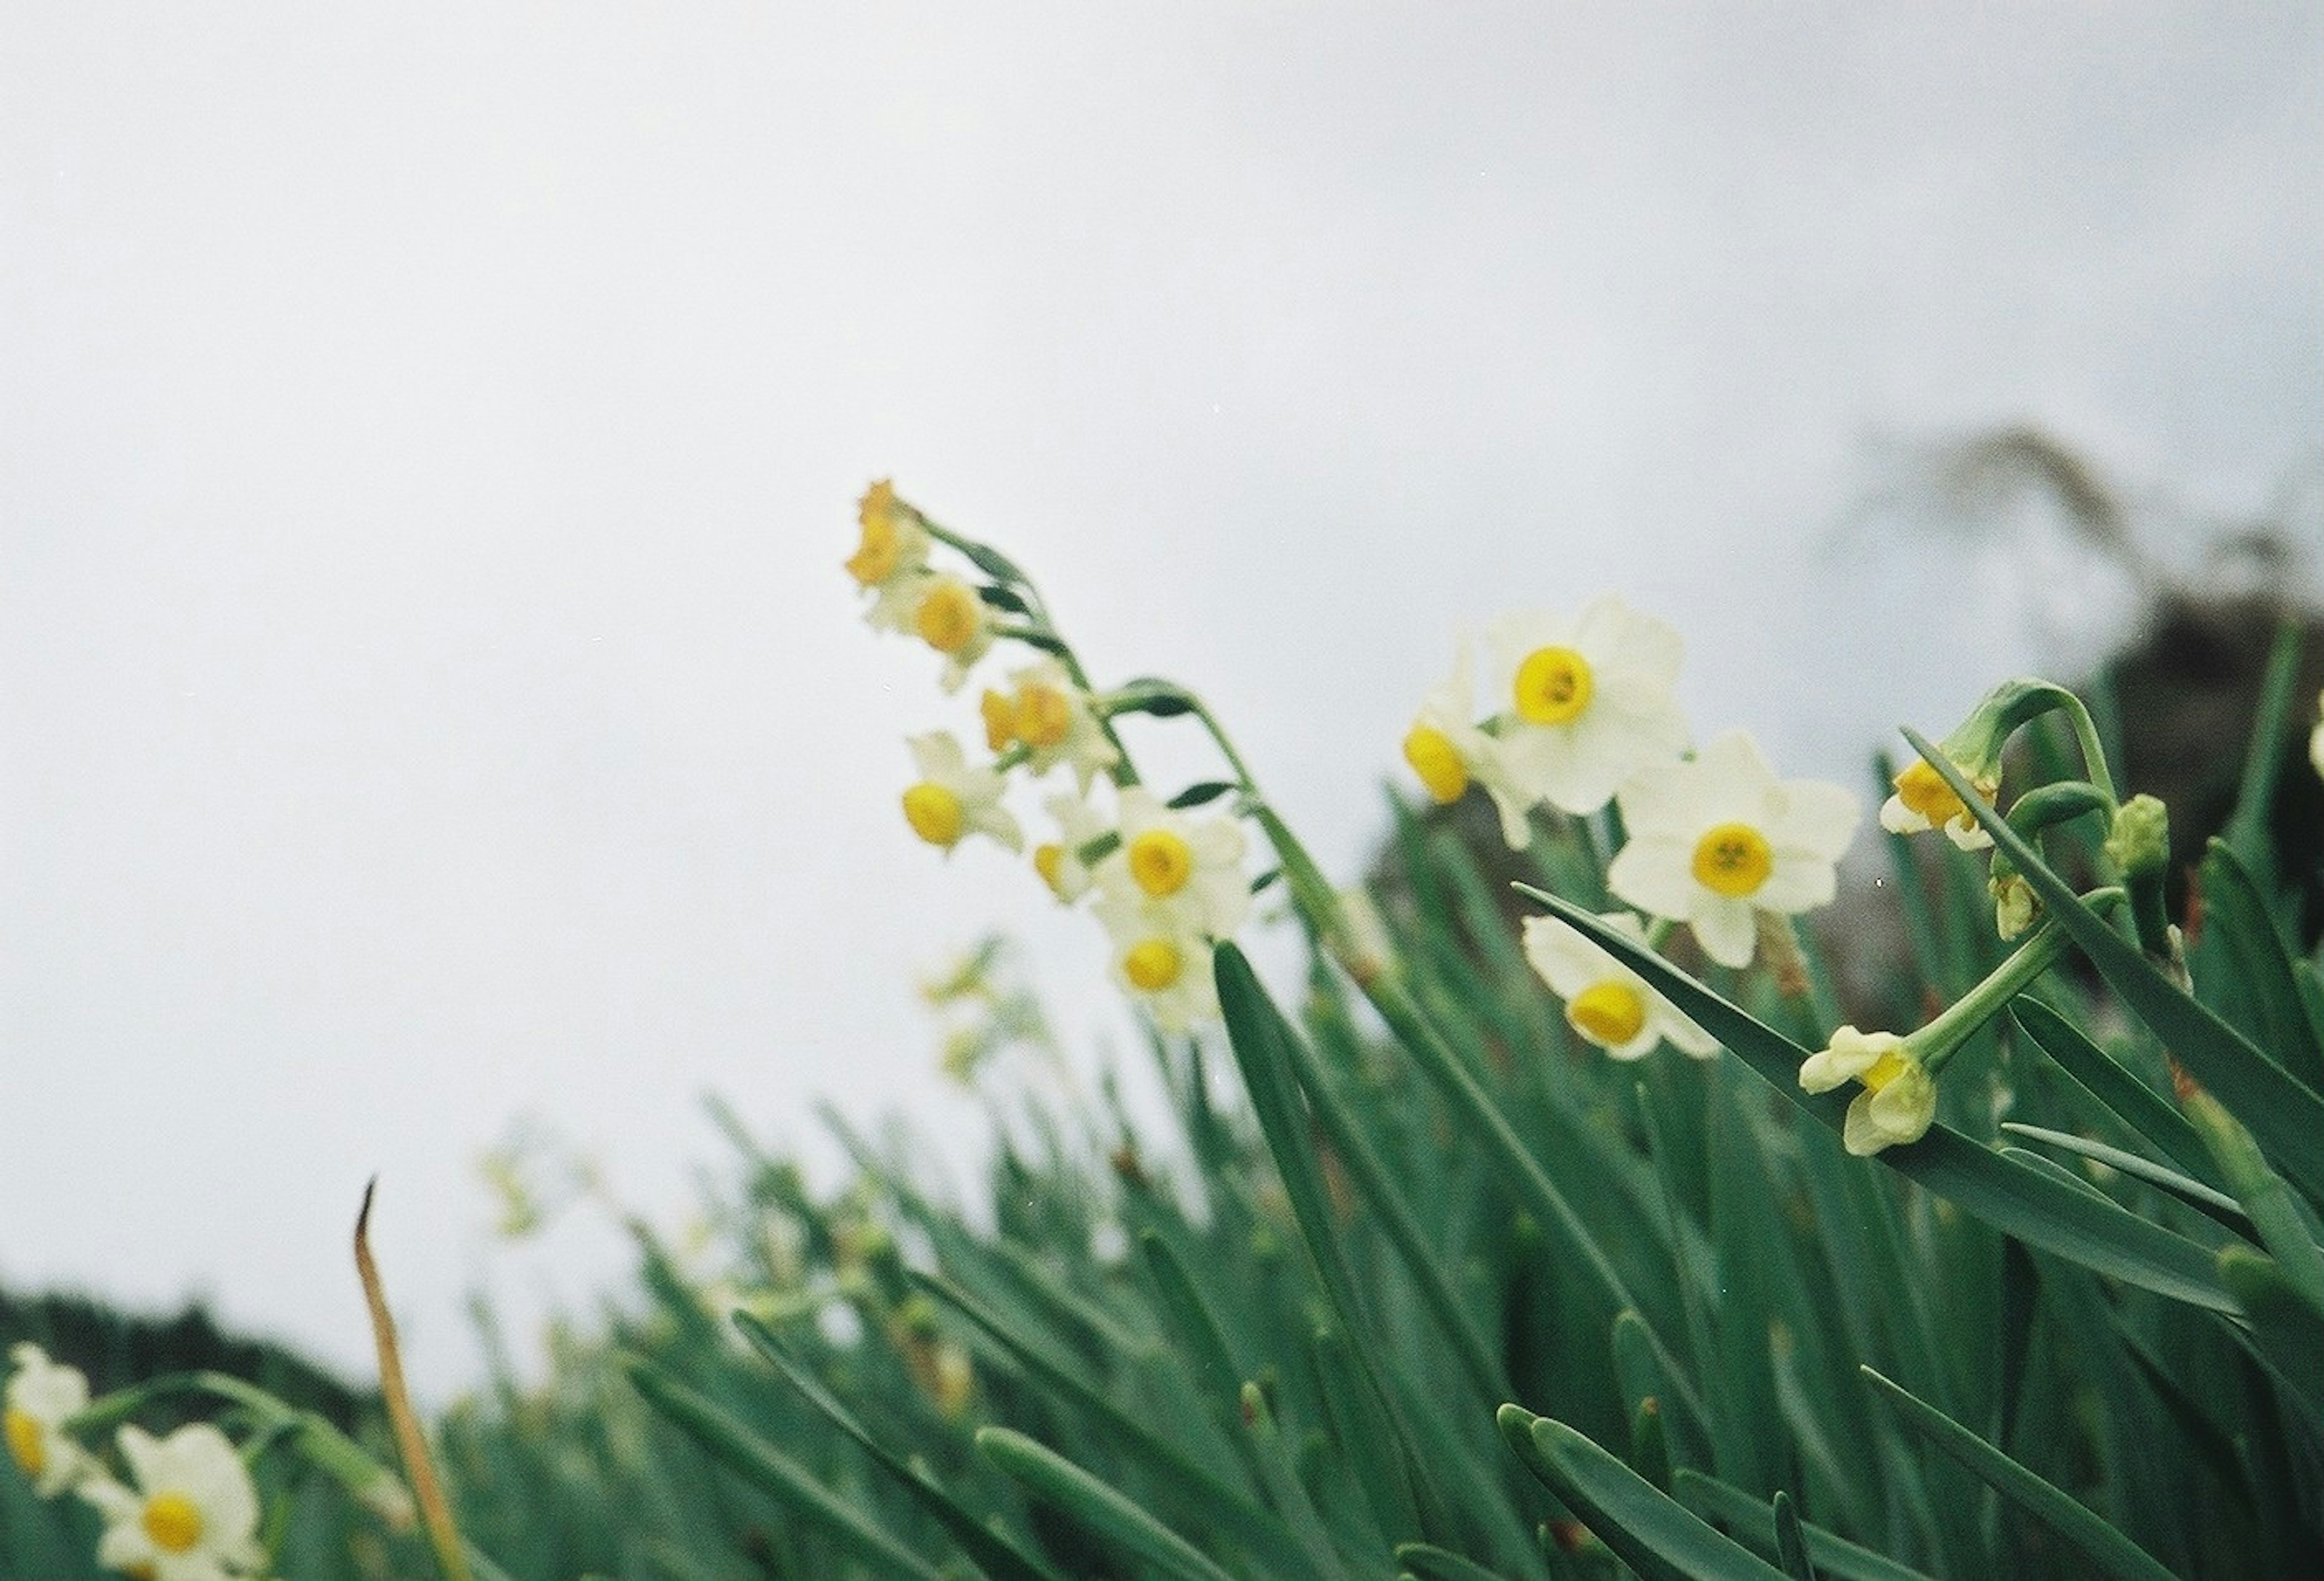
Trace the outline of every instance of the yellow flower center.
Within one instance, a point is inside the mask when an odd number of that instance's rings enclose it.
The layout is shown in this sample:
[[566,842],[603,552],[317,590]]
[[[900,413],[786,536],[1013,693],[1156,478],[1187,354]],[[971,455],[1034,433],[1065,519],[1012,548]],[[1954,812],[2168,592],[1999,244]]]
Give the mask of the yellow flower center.
[[182,1553],[192,1548],[203,1533],[203,1521],[199,1509],[190,1498],[180,1493],[164,1492],[148,1498],[142,1513],[142,1526],[156,1546],[171,1553]]
[[936,846],[950,847],[961,838],[964,822],[964,809],[956,794],[943,786],[925,781],[912,786],[902,795],[903,814],[915,832],[923,840]]
[[931,589],[921,601],[914,617],[915,630],[934,649],[947,654],[955,653],[969,644],[979,630],[979,604],[976,596],[965,584],[946,579]]
[[1692,876],[1707,887],[1722,896],[1739,898],[1753,894],[1767,880],[1772,869],[1772,850],[1765,836],[1748,823],[1732,823],[1717,825],[1703,834],[1697,843],[1692,864]]
[[28,1477],[39,1478],[46,1468],[46,1439],[40,1421],[21,1408],[10,1407],[5,1412],[5,1432],[8,1448],[14,1459]]
[[1039,749],[1053,748],[1064,742],[1072,724],[1072,703],[1066,694],[1054,687],[1035,683],[1024,686],[1019,693],[1015,711],[1015,733],[1029,749]]
[[1618,979],[1608,979],[1594,984],[1573,997],[1567,1007],[1567,1019],[1583,1036],[1605,1048],[1624,1047],[1638,1036],[1646,1023],[1646,1002],[1632,986]]
[[1432,797],[1441,804],[1458,801],[1469,786],[1468,768],[1450,739],[1443,732],[1426,724],[1416,724],[1403,740],[1403,755]]
[[1910,1062],[1900,1053],[1892,1050],[1885,1053],[1858,1079],[1868,1090],[1877,1093],[1907,1070]]
[[1168,988],[1177,980],[1183,970],[1184,958],[1176,945],[1164,938],[1149,938],[1136,944],[1125,955],[1123,962],[1124,974],[1134,987],[1146,993],[1157,993]]
[[892,519],[883,515],[865,518],[862,525],[862,538],[857,552],[845,562],[845,568],[862,586],[874,586],[887,580],[897,569],[901,557],[902,539]]
[[1534,651],[1518,666],[1513,687],[1515,707],[1521,717],[1532,723],[1552,725],[1572,722],[1588,709],[1593,692],[1593,674],[1588,660],[1577,651],[1566,647],[1550,646]]
[[1194,872],[1193,852],[1184,838],[1167,829],[1154,829],[1142,833],[1130,842],[1127,851],[1130,870],[1138,886],[1151,897],[1161,898],[1175,894],[1185,885]]
[[1932,827],[1942,825],[1967,813],[1963,802],[1926,761],[1917,761],[1895,777],[1893,783],[1900,801],[1909,810],[1927,821]]
[[996,753],[1003,751],[1016,737],[1018,731],[1017,710],[1011,700],[999,693],[987,689],[982,695],[980,705],[988,749]]
[[1064,898],[1061,884],[1064,852],[1061,844],[1051,842],[1038,845],[1033,854],[1032,860],[1037,871],[1049,889],[1060,898]]

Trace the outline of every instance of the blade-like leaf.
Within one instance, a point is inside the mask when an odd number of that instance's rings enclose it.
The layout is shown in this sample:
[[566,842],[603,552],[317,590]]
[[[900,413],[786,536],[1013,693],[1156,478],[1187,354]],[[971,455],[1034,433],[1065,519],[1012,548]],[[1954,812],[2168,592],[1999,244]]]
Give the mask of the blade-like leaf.
[[977,1447],[995,1466],[1097,1537],[1142,1559],[1160,1575],[1213,1581],[1233,1581],[1229,1573],[1118,1491],[1035,1440],[1004,1427],[985,1427],[976,1433]]
[[1504,1439],[1524,1465],[1569,1507],[1645,1581],[1787,1581],[1785,1576],[1655,1488],[1618,1459],[1576,1429],[1510,1403],[1504,1404],[1495,1419]]
[[[1808,1556],[1820,1570],[1839,1581],[1931,1581],[1924,1574],[1871,1549],[1842,1538],[1813,1523],[1799,1521]],[[1700,1472],[1683,1468],[1675,1474],[1676,1491],[1681,1501],[1740,1532],[1773,1531],[1774,1514],[1769,1503]],[[1767,1551],[1775,1551],[1771,1537]]]
[[2086,1554],[2101,1572],[2120,1581],[2177,1581],[2167,1568],[2104,1519],[1951,1419],[1868,1366],[1859,1369],[1909,1429]]

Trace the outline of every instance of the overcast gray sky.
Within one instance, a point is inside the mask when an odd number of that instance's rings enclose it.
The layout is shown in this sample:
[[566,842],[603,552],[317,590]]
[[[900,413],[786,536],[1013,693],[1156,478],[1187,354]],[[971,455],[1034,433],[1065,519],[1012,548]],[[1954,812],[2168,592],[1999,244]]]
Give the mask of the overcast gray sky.
[[2258,509],[2324,435],[2324,12],[2311,5],[802,6],[412,4],[385,8],[14,4],[0,18],[0,1282],[84,1284],[135,1303],[208,1292],[226,1313],[359,1368],[368,1355],[345,1241],[364,1179],[383,1174],[379,1243],[422,1377],[441,1389],[473,1366],[459,1299],[482,1281],[522,1316],[613,1281],[619,1245],[571,1229],[527,1259],[495,1251],[473,1154],[528,1113],[594,1148],[632,1203],[675,1220],[690,1164],[719,1154],[696,1095],[715,1087],[773,1138],[814,1146],[813,1097],[961,1132],[977,1112],[938,1084],[913,976],[995,925],[1025,933],[1069,1042],[1120,1029],[1097,940],[989,850],[936,860],[898,817],[907,733],[972,721],[911,646],[868,634],[844,573],[856,493],[875,475],[1029,566],[1102,679],[1167,672],[1213,697],[1291,815],[1343,874],[1359,867],[1406,722],[1465,625],[1614,588],[1682,628],[1695,729],[1755,728],[1784,772],[1851,777],[1877,731],[1903,718],[1941,731],[1985,684],[2030,662],[2030,601],[1941,545],[1821,558],[1815,547],[1872,475],[1868,442],[2030,418],[2083,445],[2126,483],[2224,516]]

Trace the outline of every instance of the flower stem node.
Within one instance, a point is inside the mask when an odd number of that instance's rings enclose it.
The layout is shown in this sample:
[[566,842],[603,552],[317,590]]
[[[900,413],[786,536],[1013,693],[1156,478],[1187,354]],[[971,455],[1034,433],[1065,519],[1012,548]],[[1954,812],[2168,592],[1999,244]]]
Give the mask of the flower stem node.
[[1849,1154],[1867,1157],[1892,1145],[1917,1141],[1928,1131],[1934,1119],[1935,1092],[1933,1078],[1909,1039],[1886,1032],[1865,1033],[1849,1025],[1836,1028],[1829,1046],[1803,1062],[1799,1075],[1800,1087],[1812,1093],[1829,1091],[1854,1079],[1864,1088],[1850,1103],[1843,1126],[1843,1144]]

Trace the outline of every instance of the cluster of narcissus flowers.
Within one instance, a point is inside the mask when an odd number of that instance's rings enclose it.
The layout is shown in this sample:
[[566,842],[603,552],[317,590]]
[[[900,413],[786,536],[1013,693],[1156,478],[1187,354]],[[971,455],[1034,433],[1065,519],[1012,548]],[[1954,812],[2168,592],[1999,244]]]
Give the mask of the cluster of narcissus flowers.
[[243,1459],[223,1432],[208,1422],[188,1424],[158,1439],[132,1423],[120,1427],[115,1443],[130,1479],[120,1481],[71,1436],[67,1423],[90,1406],[87,1379],[78,1369],[54,1362],[35,1345],[19,1344],[10,1352],[14,1367],[5,1388],[5,1435],[12,1457],[43,1498],[73,1493],[98,1509],[106,1524],[96,1554],[100,1563],[124,1574],[161,1581],[221,1581],[254,1575],[266,1557],[257,1539],[258,1495]]
[[[916,636],[945,657],[944,688],[957,691],[999,641],[1022,642],[1033,657],[983,690],[977,707],[986,758],[975,758],[954,732],[936,730],[908,740],[917,777],[902,794],[903,816],[916,835],[947,852],[978,833],[1013,852],[1023,851],[1027,836],[1006,800],[1014,784],[1065,771],[1073,786],[1045,798],[1055,837],[1034,844],[1030,862],[1060,903],[1077,905],[1086,897],[1110,940],[1114,978],[1166,1030],[1183,1031],[1217,1014],[1209,948],[1240,926],[1251,905],[1242,829],[1232,818],[1172,806],[1136,782],[1107,723],[1111,714],[1148,706],[1141,695],[1093,694],[1063,641],[1048,626],[1030,587],[1002,557],[936,528],[883,481],[872,485],[859,503],[860,544],[845,566],[867,597],[866,620],[876,630]],[[939,546],[956,550],[973,575],[938,568],[930,556]]]
[[[1646,946],[1683,923],[1710,959],[1739,969],[1754,960],[1762,923],[1825,905],[1835,892],[1835,867],[1859,822],[1858,799],[1839,786],[1777,777],[1749,735],[1732,731],[1692,754],[1687,723],[1674,696],[1683,645],[1673,629],[1608,593],[1570,618],[1534,611],[1502,617],[1485,634],[1492,662],[1484,715],[1480,719],[1468,644],[1462,643],[1449,680],[1428,694],[1404,743],[1404,754],[1433,799],[1451,804],[1475,784],[1492,798],[1511,848],[1529,844],[1536,808],[1586,817],[1612,805],[1628,837],[1606,873],[1610,891],[1638,912],[1608,915],[1607,924]],[[1535,918],[1526,928],[1526,956],[1565,1004],[1577,1034],[1618,1058],[1639,1058],[1664,1041],[1701,1058],[1715,1053],[1717,1043],[1609,953],[1556,919]]]

